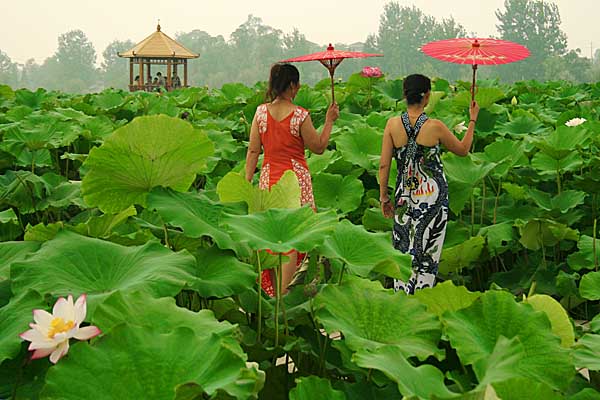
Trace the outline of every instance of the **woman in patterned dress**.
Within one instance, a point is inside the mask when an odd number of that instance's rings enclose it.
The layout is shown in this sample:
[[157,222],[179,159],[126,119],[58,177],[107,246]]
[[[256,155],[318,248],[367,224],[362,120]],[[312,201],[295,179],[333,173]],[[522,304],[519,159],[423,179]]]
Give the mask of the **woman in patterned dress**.
[[[393,286],[396,291],[402,290],[409,294],[414,294],[415,290],[434,286],[445,235],[448,212],[448,187],[440,156],[440,144],[456,155],[465,156],[469,153],[472,144],[475,125],[480,108],[475,101],[470,105],[470,119],[467,131],[462,140],[456,138],[443,122],[428,118],[424,111],[430,99],[431,84],[429,78],[422,75],[410,75],[404,81],[404,93],[408,106],[407,111],[399,117],[394,117],[388,120],[384,133],[379,173],[380,179],[380,199],[384,216],[388,218],[394,218],[393,241],[394,247],[402,252],[410,254],[412,258],[412,275],[407,283],[396,279]],[[392,157],[396,160],[398,172],[394,197],[392,200],[388,192],[388,180]]]
[[[252,181],[261,151],[264,150],[264,157],[259,183],[260,189],[269,190],[287,170],[293,170],[297,177],[301,188],[301,204],[315,208],[311,178],[305,158],[305,148],[317,154],[322,154],[327,147],[334,121],[340,116],[337,104],[330,105],[320,136],[313,125],[309,112],[303,108],[292,103],[300,87],[298,68],[289,64],[275,64],[271,69],[267,96],[271,102],[260,105],[257,109],[252,124],[246,160],[246,180]],[[282,282],[282,293],[286,293],[288,284],[290,283],[295,272],[300,258],[296,251],[289,255],[289,262],[283,265]],[[271,296],[275,296],[274,278],[268,269],[262,274],[262,287]]]

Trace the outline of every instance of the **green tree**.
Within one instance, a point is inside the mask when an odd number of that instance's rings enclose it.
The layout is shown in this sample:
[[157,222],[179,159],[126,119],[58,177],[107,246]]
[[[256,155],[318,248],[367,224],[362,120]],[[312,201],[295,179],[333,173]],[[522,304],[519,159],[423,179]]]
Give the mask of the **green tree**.
[[389,76],[404,76],[419,71],[426,71],[431,74],[447,76],[452,73],[460,73],[460,69],[429,58],[420,51],[421,46],[430,41],[466,36],[465,28],[452,18],[445,19],[439,22],[433,17],[425,14],[415,6],[410,7],[402,6],[397,1],[393,1],[384,5],[384,10],[380,18],[378,33],[367,38],[365,45],[365,51],[376,51],[386,54],[381,63],[383,68]]
[[188,61],[188,73],[190,85],[207,85],[213,87],[218,87],[237,78],[234,67],[237,67],[232,49],[222,36],[212,36],[206,32],[201,30],[194,30],[189,32],[180,34],[176,36],[176,40],[192,51],[200,55],[199,59]]
[[7,54],[0,50],[0,84],[8,85],[15,88],[18,84],[18,68],[16,64],[11,59]]
[[121,41],[116,40],[111,42],[102,53],[103,59],[101,66],[104,86],[125,89],[127,89],[129,69],[128,67],[129,63],[129,59],[120,58],[118,55],[119,52],[123,52],[129,50],[136,45],[130,40]]
[[[96,58],[96,52],[93,45],[82,30],[73,30],[59,36],[58,41],[58,48],[53,58],[57,68],[56,75],[51,75],[55,80],[50,87],[72,92],[88,91],[98,84],[100,80],[95,66]],[[51,60],[48,64],[52,64]]]
[[[231,39],[230,43],[237,59],[243,62],[243,68],[241,68],[239,77],[241,82],[247,84],[253,84],[259,81],[263,81],[267,79],[270,66],[278,60],[282,59],[284,52],[282,44],[283,31],[264,24],[261,18],[256,17],[249,15],[247,21],[238,27],[231,35]],[[239,69],[240,63],[234,66]]]
[[500,67],[498,71],[503,78],[511,80],[534,79],[545,75],[544,69],[544,61],[549,57],[560,57],[566,54],[567,48],[567,38],[565,33],[560,29],[561,21],[560,13],[557,5],[546,1],[538,0],[504,0],[504,11],[497,10],[496,15],[499,21],[497,28],[502,39],[518,42],[529,48],[531,55],[528,59],[513,65]]

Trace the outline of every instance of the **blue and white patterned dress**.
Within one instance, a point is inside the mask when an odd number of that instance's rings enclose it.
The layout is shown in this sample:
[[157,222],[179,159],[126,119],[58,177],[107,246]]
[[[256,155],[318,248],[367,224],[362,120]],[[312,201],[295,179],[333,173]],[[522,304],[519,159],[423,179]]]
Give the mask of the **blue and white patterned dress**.
[[407,283],[396,279],[393,286],[396,291],[402,290],[409,294],[414,294],[415,290],[434,286],[445,236],[448,214],[448,185],[443,170],[439,145],[429,147],[417,144],[416,139],[423,125],[428,119],[425,113],[420,115],[414,126],[410,125],[408,114],[404,113],[401,118],[408,137],[408,143],[400,148],[394,148],[393,153],[397,163],[398,174],[396,182],[394,227],[393,232],[393,245],[397,249],[412,256],[412,275]]

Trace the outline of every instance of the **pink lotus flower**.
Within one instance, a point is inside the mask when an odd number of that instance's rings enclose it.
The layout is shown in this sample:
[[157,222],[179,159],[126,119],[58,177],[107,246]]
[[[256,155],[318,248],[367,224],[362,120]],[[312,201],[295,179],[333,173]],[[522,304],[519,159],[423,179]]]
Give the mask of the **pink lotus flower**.
[[378,67],[372,67],[368,66],[363,68],[361,74],[363,77],[372,78],[378,78],[382,76],[383,74],[380,68]]
[[77,300],[74,305],[72,294],[66,299],[62,297],[58,299],[54,306],[51,314],[44,310],[38,309],[33,310],[33,316],[35,323],[30,324],[31,329],[19,335],[24,340],[31,342],[29,346],[28,350],[33,351],[31,358],[34,359],[42,358],[50,355],[50,361],[55,364],[69,351],[69,339],[74,338],[80,340],[88,340],[100,334],[100,329],[95,326],[79,327],[85,318],[87,310],[86,305],[86,295],[82,294]]

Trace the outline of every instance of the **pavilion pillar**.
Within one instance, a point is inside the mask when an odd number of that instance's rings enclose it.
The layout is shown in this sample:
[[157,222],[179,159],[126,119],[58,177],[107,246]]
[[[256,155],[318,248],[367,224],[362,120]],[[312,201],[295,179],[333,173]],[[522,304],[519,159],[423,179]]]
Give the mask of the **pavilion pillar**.
[[185,59],[184,62],[184,87],[187,87],[188,85],[188,72],[187,59]]
[[143,88],[144,70],[143,61],[140,58],[139,65],[139,74],[138,87],[138,91],[142,86]]
[[134,65],[133,60],[131,57],[129,60],[129,73],[130,77],[129,82],[130,88],[133,84],[134,72]]
[[[147,85],[148,82],[152,83],[151,70],[151,65],[149,61],[147,64],[147,75],[145,84]],[[147,87],[147,90],[151,89],[149,88],[151,87]]]
[[172,83],[171,74],[172,76],[171,69],[171,59],[168,59],[167,62],[167,81],[166,79],[167,85],[167,89],[168,91],[172,90]]

